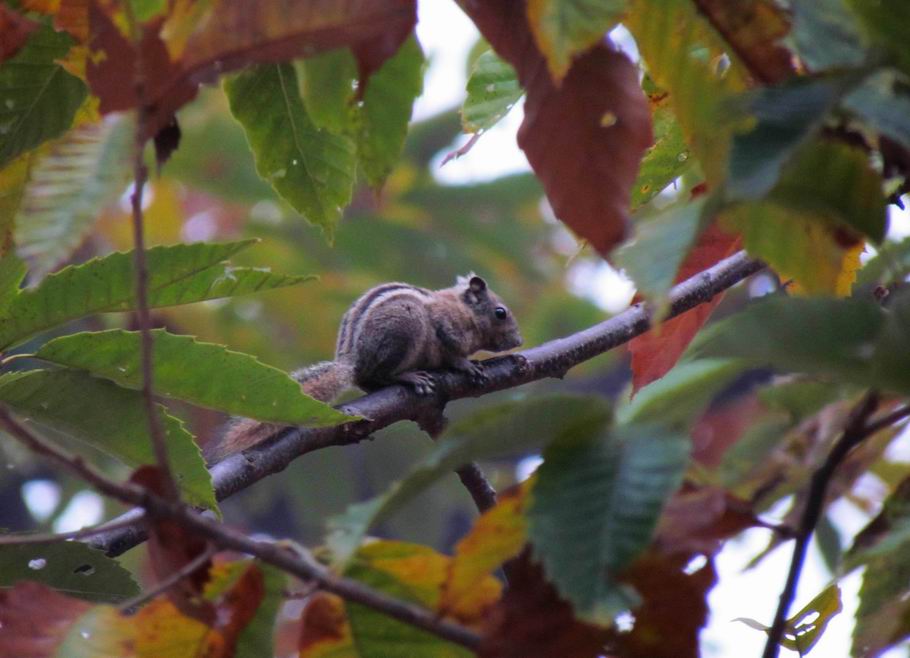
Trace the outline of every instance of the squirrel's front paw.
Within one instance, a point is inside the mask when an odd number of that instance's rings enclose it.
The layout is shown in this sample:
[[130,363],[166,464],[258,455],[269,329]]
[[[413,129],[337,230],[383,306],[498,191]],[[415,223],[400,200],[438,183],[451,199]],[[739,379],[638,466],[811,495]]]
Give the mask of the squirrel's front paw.
[[411,386],[418,395],[423,396],[431,395],[435,392],[436,382],[434,378],[429,372],[423,371],[414,371],[401,374],[398,379],[403,382]]
[[477,386],[484,386],[489,380],[482,362],[472,361],[470,363],[470,367],[467,372],[470,377],[472,385]]

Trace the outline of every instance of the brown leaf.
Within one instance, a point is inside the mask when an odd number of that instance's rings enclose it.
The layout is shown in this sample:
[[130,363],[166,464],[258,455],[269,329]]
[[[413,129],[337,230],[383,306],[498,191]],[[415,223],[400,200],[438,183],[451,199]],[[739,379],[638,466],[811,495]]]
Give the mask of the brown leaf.
[[132,109],[139,105],[137,91],[137,66],[141,63],[143,83],[142,94],[148,108],[144,137],[150,137],[169,124],[175,110],[195,97],[198,86],[185,78],[178,64],[172,62],[164,43],[158,33],[159,22],[142,27],[142,38],[138,48],[120,31],[106,11],[95,0],[89,3],[90,44],[91,56],[87,64],[87,79],[92,91],[100,100],[101,114]]
[[26,18],[2,3],[0,7],[0,63],[12,58],[22,47],[26,42],[30,33],[38,27],[37,23]]
[[149,112],[146,137],[151,137],[167,125],[177,109],[194,98],[200,83],[213,81],[222,73],[240,69],[252,63],[275,62],[310,56],[329,49],[348,46],[357,56],[363,90],[367,78],[398,50],[416,23],[416,0],[352,0],[342,3],[331,0],[265,0],[253,3],[246,0],[214,0],[201,9],[180,2],[170,4],[171,15],[151,21],[142,26],[142,41],[137,49],[117,28],[115,22],[97,0],[91,0],[89,11],[93,60],[89,66],[88,78],[92,90],[101,100],[102,114],[137,107],[136,82],[137,51],[140,55],[145,82],[144,96]]
[[55,655],[55,649],[67,633],[72,623],[93,606],[89,603],[62,595],[43,585],[29,581],[25,581],[6,591],[0,591],[0,655],[18,658],[43,658]]
[[318,592],[311,596],[303,612],[298,644],[297,648],[301,656],[308,655],[318,655],[321,648],[326,647],[330,648],[349,645],[351,641],[351,629],[346,614],[343,600],[336,595]]
[[695,553],[714,555],[720,548],[723,541],[748,528],[765,525],[755,514],[750,503],[734,496],[720,487],[686,485],[668,501],[660,520],[655,537],[655,546],[667,554],[681,553],[688,555]]
[[643,604],[633,611],[635,620],[631,632],[614,634],[614,641],[618,649],[614,655],[623,658],[695,658],[699,656],[698,635],[707,620],[709,610],[706,599],[707,592],[713,587],[717,579],[713,561],[709,559],[697,570],[688,569],[692,555],[682,554],[670,556],[653,551],[639,558],[629,571],[625,579],[642,596]]
[[[204,539],[188,530],[175,519],[149,519],[146,523],[149,535],[148,548],[151,565],[157,579],[162,580],[183,568],[208,550],[208,542]],[[215,621],[215,610],[211,604],[200,597],[210,576],[211,559],[167,590],[167,596],[182,613],[209,625]],[[131,481],[161,495],[163,489],[160,470],[152,466],[142,466],[131,476]]]
[[[660,327],[653,329],[631,340],[628,347],[632,358],[633,391],[636,391],[666,374],[676,363],[691,341],[723,298],[722,293],[712,299],[675,318],[663,322]],[[680,268],[676,278],[677,283],[701,272],[737,251],[741,242],[741,238],[724,232],[713,223],[704,231]]]
[[692,459],[712,469],[720,465],[727,450],[738,441],[746,430],[751,427],[766,411],[754,392],[736,398],[717,408],[710,409],[697,420],[690,433],[693,443]]
[[636,67],[607,40],[574,61],[562,84],[557,86],[550,77],[545,60],[534,42],[527,20],[524,1],[503,0],[468,3],[465,9],[495,51],[515,68],[520,82],[526,91],[525,116],[518,135],[518,142],[543,185],[556,215],[576,233],[605,255],[628,235],[630,191],[642,157],[652,140],[650,115],[647,100],[639,85]]
[[559,598],[555,588],[544,579],[541,567],[531,562],[528,550],[522,556],[514,561],[509,588],[488,616],[478,655],[482,658],[524,658],[531,656],[538,658],[593,658],[601,654],[608,631],[576,620],[570,604]]
[[789,51],[781,45],[781,41],[790,31],[789,21],[780,7],[769,0],[748,0],[736,2],[725,0],[695,0],[696,6],[732,48],[736,55],[745,65],[753,77],[763,84],[777,84],[796,74]]

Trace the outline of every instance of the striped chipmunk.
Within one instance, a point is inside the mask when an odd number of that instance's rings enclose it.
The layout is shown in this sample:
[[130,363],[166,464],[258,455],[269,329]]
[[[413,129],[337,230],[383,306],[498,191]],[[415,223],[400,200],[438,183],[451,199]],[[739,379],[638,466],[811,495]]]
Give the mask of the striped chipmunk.
[[[435,380],[427,370],[445,368],[468,373],[476,386],[486,379],[482,363],[467,358],[478,351],[501,352],[520,346],[523,340],[513,314],[481,277],[471,274],[457,279],[455,286],[433,291],[403,283],[388,283],[372,288],[355,301],[342,318],[334,360],[319,363],[292,373],[306,394],[329,403],[345,390],[355,386],[368,392],[396,383],[408,384],[418,395],[429,395],[435,390]],[[249,419],[235,419],[223,433],[206,447],[206,458],[211,464],[253,446],[274,433],[278,426]]]

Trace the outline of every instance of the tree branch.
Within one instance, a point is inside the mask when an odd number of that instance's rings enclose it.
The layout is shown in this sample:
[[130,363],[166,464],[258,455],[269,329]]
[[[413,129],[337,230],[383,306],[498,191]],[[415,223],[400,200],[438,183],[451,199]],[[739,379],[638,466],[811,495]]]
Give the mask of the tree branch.
[[[340,406],[343,411],[369,420],[328,428],[282,428],[265,441],[214,465],[210,469],[217,499],[222,500],[248,487],[267,476],[284,470],[293,460],[306,453],[330,446],[354,444],[394,422],[415,419],[430,412],[438,412],[439,406],[452,399],[475,397],[549,377],[562,377],[570,368],[628,342],[651,327],[651,310],[641,302],[603,322],[569,336],[553,340],[521,352],[485,361],[486,384],[479,387],[472,384],[469,376],[453,372],[438,373],[437,397],[421,397],[402,385],[393,385]],[[765,267],[762,262],[750,259],[744,252],[739,252],[674,287],[670,292],[668,318],[675,317],[705,302]],[[94,537],[90,544],[115,557],[145,540],[145,533],[138,525]],[[125,513],[138,521],[143,515],[142,509]]]
[[187,529],[208,538],[221,548],[249,554],[303,580],[317,582],[320,588],[353,602],[359,603],[398,620],[427,631],[447,640],[472,649],[479,645],[480,639],[477,634],[459,625],[439,619],[433,611],[386,595],[356,581],[336,575],[315,561],[302,559],[286,548],[270,542],[257,541],[216,521],[207,518],[178,501],[168,500],[130,482],[119,483],[84,462],[80,456],[70,454],[38,436],[15,419],[5,407],[0,406],[0,424],[13,436],[34,452],[49,458],[92,485],[100,492],[124,503],[141,506],[151,518],[166,518],[173,519]]
[[876,421],[868,422],[878,406],[879,398],[875,391],[869,391],[853,409],[842,434],[831,450],[824,462],[812,476],[805,506],[795,535],[796,539],[786,582],[780,597],[779,602],[763,653],[763,658],[776,658],[785,629],[788,611],[794,599],[809,543],[823,509],[827,487],[835,471],[852,449],[870,436],[910,415],[910,406],[902,407]]

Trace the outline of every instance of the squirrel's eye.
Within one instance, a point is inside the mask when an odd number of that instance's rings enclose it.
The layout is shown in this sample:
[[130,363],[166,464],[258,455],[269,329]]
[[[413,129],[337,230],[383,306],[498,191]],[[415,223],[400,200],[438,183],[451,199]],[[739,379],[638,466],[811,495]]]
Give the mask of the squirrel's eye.
[[506,318],[508,314],[507,308],[501,306],[497,306],[494,311],[496,318],[501,320]]

